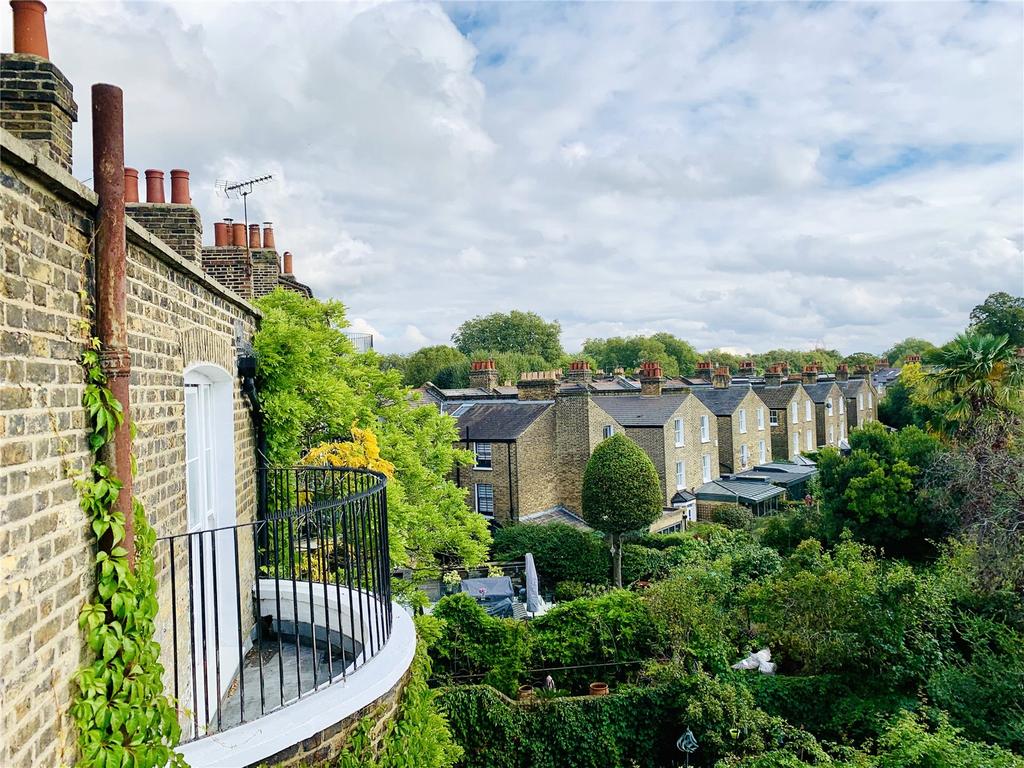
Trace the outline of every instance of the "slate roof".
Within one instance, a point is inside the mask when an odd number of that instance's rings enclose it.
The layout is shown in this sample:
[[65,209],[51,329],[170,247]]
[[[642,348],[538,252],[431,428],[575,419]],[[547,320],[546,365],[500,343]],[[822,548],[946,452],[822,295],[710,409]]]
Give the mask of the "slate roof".
[[817,404],[821,404],[825,402],[832,389],[834,382],[830,381],[827,381],[814,384],[803,384],[805,390],[811,398]]
[[684,393],[656,397],[635,395],[594,397],[593,401],[623,427],[661,427],[671,418],[688,395]]
[[729,501],[737,498],[750,503],[755,503],[776,497],[785,493],[784,489],[765,481],[718,479],[702,485],[696,489],[696,495],[699,500]]
[[795,382],[787,382],[777,386],[755,385],[754,390],[761,399],[770,409],[777,410],[786,410],[790,402],[797,391],[799,384]]
[[535,401],[516,401],[508,402],[480,401],[469,403],[444,403],[443,410],[447,413],[455,413],[460,406],[467,405],[466,410],[456,417],[460,434],[463,438],[478,441],[516,439],[539,417],[547,410],[553,406],[551,402]]
[[582,518],[561,506],[557,506],[550,509],[525,515],[519,518],[519,523],[534,524],[563,523],[585,531],[589,531],[593,530]]
[[736,411],[740,403],[752,389],[746,386],[722,388],[717,388],[710,386],[695,386],[690,390],[702,403],[717,416],[730,416]]

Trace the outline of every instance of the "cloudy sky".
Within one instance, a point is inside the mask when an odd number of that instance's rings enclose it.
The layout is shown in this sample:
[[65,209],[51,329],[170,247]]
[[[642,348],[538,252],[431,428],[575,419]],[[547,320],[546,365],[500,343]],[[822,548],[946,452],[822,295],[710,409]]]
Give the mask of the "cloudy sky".
[[[910,334],[940,342],[964,326],[970,308],[996,289],[1024,295],[1024,41],[1021,3],[750,4],[706,3],[479,4],[204,3],[71,3],[50,1],[50,55],[75,84],[81,117],[76,129],[76,177],[90,178],[89,84],[103,80],[125,88],[127,162],[139,169],[185,167],[192,171],[193,193],[212,240],[212,221],[241,213],[240,203],[217,197],[215,180],[275,174],[254,196],[250,219],[275,221],[278,246],[296,254],[296,272],[319,296],[343,299],[357,328],[374,331],[381,351],[404,351],[446,340],[462,319],[515,307],[561,321],[570,351],[587,337],[670,331],[698,345],[753,350],[823,344],[846,351],[879,350]],[[9,25],[3,25],[3,50],[10,50]]]

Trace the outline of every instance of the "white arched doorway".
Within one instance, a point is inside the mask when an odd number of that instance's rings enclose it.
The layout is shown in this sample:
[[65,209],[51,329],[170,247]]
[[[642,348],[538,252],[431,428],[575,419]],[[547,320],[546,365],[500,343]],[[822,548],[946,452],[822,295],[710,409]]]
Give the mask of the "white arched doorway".
[[200,363],[187,368],[184,375],[187,523],[189,536],[190,622],[194,683],[193,699],[200,730],[213,719],[223,696],[236,676],[240,661],[235,529],[236,519],[234,443],[234,379],[228,371],[214,364]]

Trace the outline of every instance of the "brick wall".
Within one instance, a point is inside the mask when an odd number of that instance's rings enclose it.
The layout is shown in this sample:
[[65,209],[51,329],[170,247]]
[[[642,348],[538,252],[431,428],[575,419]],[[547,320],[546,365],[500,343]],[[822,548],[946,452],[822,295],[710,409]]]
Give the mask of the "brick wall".
[[51,62],[30,54],[5,54],[0,55],[0,122],[9,131],[43,153],[65,171],[70,172],[72,168],[72,125],[77,119],[77,107],[70,82]]
[[[95,196],[50,160],[1,130],[3,157],[0,173],[0,241],[0,337],[4,354],[0,364],[0,492],[5,500],[0,526],[0,612],[5,617],[0,648],[0,765],[12,768],[73,764],[76,738],[67,710],[72,693],[72,675],[86,657],[76,617],[93,590],[93,542],[68,474],[88,467],[79,358],[89,331],[82,295],[92,296],[91,267]],[[134,446],[139,466],[134,486],[160,536],[184,530],[185,508],[183,373],[196,361],[218,364],[234,375],[236,325],[244,338],[255,330],[255,311],[136,224],[129,221],[128,276],[129,343],[132,355],[131,410],[139,431]],[[234,394],[236,506],[239,519],[251,519],[254,512],[254,457],[252,423],[236,385]],[[169,586],[165,560],[158,559],[160,594],[159,640],[169,631]],[[165,647],[162,654],[167,667],[173,649]]]
[[[491,442],[492,467],[488,469],[476,469],[472,467],[460,467],[457,474],[459,485],[468,489],[467,502],[471,509],[476,509],[475,485],[480,483],[493,485],[494,509],[495,523],[502,524],[509,522],[512,508],[510,504],[514,490],[509,481],[509,463],[512,461],[514,474],[515,450],[512,443]],[[463,442],[459,447],[473,451],[475,442],[468,443]]]
[[[730,432],[727,449],[720,444],[721,460],[725,461],[728,456],[733,472],[739,472],[751,468],[760,461],[759,454],[759,442],[764,439],[765,445],[766,462],[772,460],[772,449],[768,410],[760,398],[751,388],[740,403],[729,424]],[[763,408],[765,413],[764,425],[763,429],[758,429],[757,408]],[[742,464],[741,458],[742,446],[746,446],[749,458],[745,468]],[[739,414],[741,410],[746,412],[746,432],[741,432],[741,419]]]
[[[707,443],[700,443],[700,415],[707,415],[710,424],[715,424],[715,415],[696,397],[692,395],[686,398],[667,423],[663,431],[664,442],[666,499],[670,501],[677,491],[675,467],[676,461],[683,461],[685,473],[685,488],[694,489],[703,483],[702,458],[705,453],[711,456],[712,477],[718,477],[717,469],[719,464],[718,446],[713,439]],[[684,438],[684,446],[676,446],[674,423],[675,418],[683,418]]]
[[277,288],[279,284],[280,268],[279,258],[276,250],[268,249],[251,250],[252,268],[253,296],[258,297],[268,294]]
[[[839,414],[839,403],[843,398],[843,393],[837,385],[833,384],[827,395],[825,403],[815,404],[816,433],[818,446],[832,445],[837,446],[841,436],[840,424],[845,422],[846,416]],[[828,409],[826,404],[829,398],[832,403],[832,408]]]
[[556,410],[553,406],[535,420],[522,434],[516,444],[516,464],[514,468],[518,495],[517,517],[549,509],[561,503],[557,481],[558,477],[556,470],[557,465],[555,427]]
[[201,254],[202,269],[219,283],[244,298],[249,299],[253,298],[253,270],[246,248],[239,246],[207,247],[202,249]]
[[134,203],[126,205],[126,213],[148,231],[158,237],[184,259],[194,262],[202,262],[202,226],[199,213],[193,206],[173,203]]

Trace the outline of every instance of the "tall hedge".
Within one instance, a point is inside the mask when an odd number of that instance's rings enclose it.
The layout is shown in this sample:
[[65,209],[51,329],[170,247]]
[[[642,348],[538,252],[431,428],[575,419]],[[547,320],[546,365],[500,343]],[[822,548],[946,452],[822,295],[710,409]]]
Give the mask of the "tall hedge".
[[556,584],[563,581],[571,581],[592,584],[608,584],[611,562],[608,547],[597,534],[560,523],[542,525],[518,524],[505,527],[495,531],[492,549],[492,559],[500,561],[521,560],[528,551],[533,554],[543,589],[553,589]]

